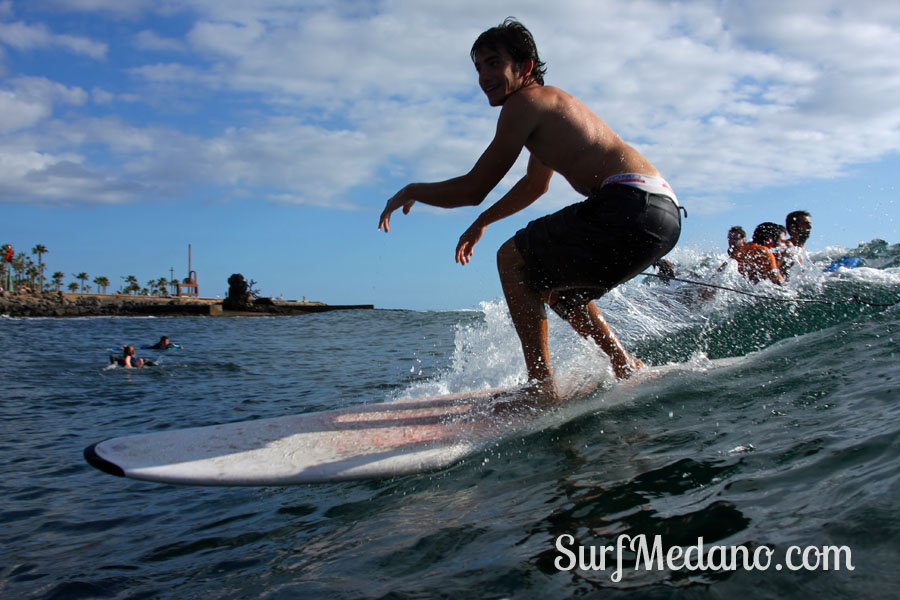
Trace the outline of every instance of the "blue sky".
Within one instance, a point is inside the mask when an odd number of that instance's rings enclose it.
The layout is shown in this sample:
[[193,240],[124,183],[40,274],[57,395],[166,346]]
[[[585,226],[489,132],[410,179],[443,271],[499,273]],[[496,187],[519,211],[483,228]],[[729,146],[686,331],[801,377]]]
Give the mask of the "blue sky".
[[580,199],[557,175],[548,194],[529,209],[489,228],[470,265],[462,268],[453,261],[456,240],[476,216],[523,174],[525,154],[482,207],[445,211],[417,206],[409,216],[395,215],[389,235],[377,231],[377,219],[388,197],[407,182],[445,179],[467,172],[492,137],[497,114],[480,91],[468,53],[477,34],[513,14],[532,30],[548,70],[546,81],[578,96],[660,169],[689,211],[679,247],[723,252],[726,228],[739,223],[748,229],[799,208],[813,212],[814,229],[809,248],[850,247],[875,238],[899,242],[896,173],[900,172],[900,6],[883,1],[657,1],[580,0],[499,2],[218,0],[0,0],[0,241],[26,252],[39,243],[48,247],[47,270],[107,276],[116,287],[127,274],[146,280],[186,274],[189,243],[202,296],[224,295],[230,273],[256,280],[263,295],[392,308],[435,309],[470,308],[501,295],[494,264],[494,250],[527,221]]

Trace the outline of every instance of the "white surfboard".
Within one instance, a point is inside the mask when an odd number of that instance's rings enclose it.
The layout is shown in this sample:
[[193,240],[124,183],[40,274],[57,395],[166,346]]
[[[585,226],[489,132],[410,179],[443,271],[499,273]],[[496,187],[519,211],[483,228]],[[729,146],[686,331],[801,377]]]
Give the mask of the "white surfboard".
[[[468,455],[515,432],[525,430],[552,410],[522,408],[494,411],[498,396],[514,405],[523,395],[513,390],[484,391],[364,405],[343,409],[114,438],[91,445],[84,452],[85,459],[93,466],[110,474],[155,482],[196,485],[249,486],[282,485],[396,476],[433,470],[448,466]],[[572,390],[566,396],[572,399],[592,391],[597,386]]]
[[[112,438],[89,446],[83,453],[88,463],[106,473],[142,480],[175,484],[221,486],[249,486],[284,485],[399,476],[444,468],[490,445],[516,434],[520,435],[565,422],[587,411],[596,410],[599,402],[614,403],[627,399],[636,387],[673,371],[695,371],[699,367],[673,364],[645,369],[599,395],[593,393],[603,382],[602,378],[568,383],[559,392],[564,401],[559,408],[530,408],[516,404],[529,398],[515,389],[493,390],[371,404],[304,414]],[[736,359],[711,360],[710,368],[734,364]],[[506,410],[495,410],[498,400],[507,404]]]

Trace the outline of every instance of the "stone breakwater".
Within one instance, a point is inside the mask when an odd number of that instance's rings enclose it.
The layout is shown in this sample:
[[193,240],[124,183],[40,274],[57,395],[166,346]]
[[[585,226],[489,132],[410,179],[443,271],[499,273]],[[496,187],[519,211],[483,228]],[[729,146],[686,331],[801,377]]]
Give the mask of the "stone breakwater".
[[4,291],[0,296],[0,314],[12,317],[74,317],[97,316],[200,316],[205,315],[218,316],[241,315],[289,315],[347,309],[372,309],[373,305],[329,305],[318,302],[302,302],[296,301],[274,302],[269,300],[255,304],[244,311],[223,310],[222,301],[218,299],[179,297],[172,298],[79,294],[67,294],[60,292],[45,292],[41,294],[12,294]]
[[3,293],[0,297],[0,314],[16,317],[59,317],[110,316],[119,315],[128,316],[151,315],[209,315],[211,304],[202,302],[183,302],[178,299],[162,298],[133,298],[125,297],[78,295],[46,292],[42,294],[13,294]]

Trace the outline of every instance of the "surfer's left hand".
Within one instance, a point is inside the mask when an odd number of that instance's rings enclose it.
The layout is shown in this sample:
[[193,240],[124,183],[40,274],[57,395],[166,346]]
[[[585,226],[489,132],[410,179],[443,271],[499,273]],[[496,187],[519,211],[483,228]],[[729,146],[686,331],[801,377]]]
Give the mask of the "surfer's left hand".
[[481,238],[486,228],[485,226],[480,226],[476,220],[461,236],[456,249],[456,256],[455,261],[460,264],[464,265],[469,263],[474,252],[474,246]]
[[409,213],[415,201],[406,197],[406,188],[404,188],[387,201],[385,208],[380,217],[378,229],[387,233],[390,228],[390,218],[392,213],[399,208],[402,208],[404,215]]

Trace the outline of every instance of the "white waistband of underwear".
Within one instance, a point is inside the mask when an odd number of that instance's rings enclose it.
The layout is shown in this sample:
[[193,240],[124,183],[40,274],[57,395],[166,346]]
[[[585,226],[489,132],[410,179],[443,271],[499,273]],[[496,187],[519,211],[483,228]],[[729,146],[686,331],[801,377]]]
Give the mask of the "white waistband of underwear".
[[678,201],[674,191],[670,185],[662,178],[634,173],[623,173],[608,177],[601,186],[601,188],[610,184],[621,184],[633,187],[649,193],[663,195],[669,198],[679,207]]

